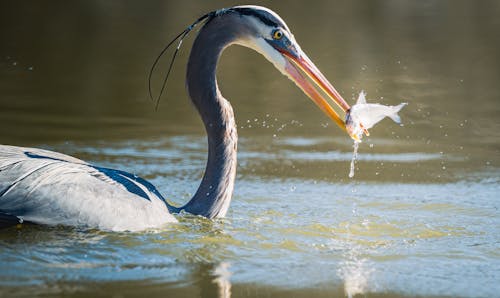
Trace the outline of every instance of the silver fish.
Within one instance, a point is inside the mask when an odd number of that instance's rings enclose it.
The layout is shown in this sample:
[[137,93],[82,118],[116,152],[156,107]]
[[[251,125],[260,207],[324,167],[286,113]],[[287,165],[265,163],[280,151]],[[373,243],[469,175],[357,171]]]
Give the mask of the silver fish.
[[358,97],[357,103],[353,105],[346,115],[346,127],[347,131],[353,140],[360,143],[364,132],[368,137],[369,133],[367,130],[386,117],[390,117],[395,122],[399,124],[402,121],[397,113],[408,103],[402,103],[396,106],[387,106],[379,104],[366,103],[366,93],[362,90]]

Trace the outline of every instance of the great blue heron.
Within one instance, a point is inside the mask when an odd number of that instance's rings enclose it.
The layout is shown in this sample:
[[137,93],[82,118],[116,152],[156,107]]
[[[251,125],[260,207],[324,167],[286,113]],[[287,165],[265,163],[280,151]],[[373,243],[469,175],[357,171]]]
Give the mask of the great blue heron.
[[186,80],[188,92],[204,123],[208,138],[208,160],[202,181],[196,193],[188,203],[181,207],[170,206],[155,187],[147,181],[127,172],[92,165],[76,158],[59,153],[39,149],[8,146],[0,146],[0,215],[0,219],[11,216],[22,220],[40,224],[80,226],[110,230],[127,230],[134,231],[158,227],[177,220],[172,214],[184,211],[209,218],[224,217],[228,209],[232,197],[236,168],[237,132],[231,105],[221,94],[217,85],[216,68],[220,56],[224,49],[233,44],[237,44],[254,49],[265,57],[280,71],[296,83],[313,101],[324,112],[341,127],[345,129],[345,124],[318,89],[331,98],[344,111],[348,111],[349,106],[300,48],[286,24],[277,14],[266,8],[255,6],[238,6],[211,12],[196,21],[203,24],[193,44],[188,63]]

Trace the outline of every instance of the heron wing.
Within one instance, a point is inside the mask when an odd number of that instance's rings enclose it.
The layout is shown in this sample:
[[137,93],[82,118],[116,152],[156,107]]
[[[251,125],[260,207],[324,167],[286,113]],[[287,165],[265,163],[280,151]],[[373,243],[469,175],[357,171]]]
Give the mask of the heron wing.
[[141,230],[147,228],[156,227],[164,223],[177,220],[168,212],[168,206],[155,187],[145,180],[135,175],[122,171],[94,166],[76,158],[59,153],[40,149],[9,146],[0,146],[0,212],[16,216],[25,220],[45,224],[58,224],[93,227],[112,230]]

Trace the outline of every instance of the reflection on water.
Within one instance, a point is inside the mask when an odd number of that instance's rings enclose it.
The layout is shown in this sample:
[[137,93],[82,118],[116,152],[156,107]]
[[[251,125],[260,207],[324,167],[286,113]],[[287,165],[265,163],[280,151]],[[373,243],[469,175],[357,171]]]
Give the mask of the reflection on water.
[[[226,219],[212,221],[183,214],[179,216],[180,222],[159,230],[142,233],[110,233],[59,227],[42,227],[24,224],[0,232],[0,296],[24,295],[190,297],[268,296],[277,297],[319,297],[376,295],[382,297],[421,296],[491,297],[497,295],[500,268],[498,198],[500,191],[499,62],[500,42],[498,38],[499,1],[314,1],[306,10],[272,1],[257,1],[280,12],[307,53],[350,103],[362,88],[386,106],[408,100],[409,106],[402,111],[404,128],[382,121],[360,145],[355,178],[347,178],[353,143],[336,128],[293,85],[260,56],[244,48],[232,47],[224,53],[217,73],[222,91],[234,106],[240,138],[238,171],[234,199]],[[105,166],[127,170],[150,180],[172,203],[183,204],[196,190],[206,162],[206,141],[200,120],[186,97],[184,82],[185,64],[190,40],[186,40],[158,113],[147,97],[146,79],[150,64],[168,39],[203,12],[231,4],[200,1],[165,2],[93,1],[63,1],[37,2],[1,1],[0,8],[0,143],[42,147],[62,152]]]
[[[294,163],[295,157],[288,152],[305,153],[309,148],[304,144],[322,144],[321,137],[277,141],[273,146],[282,163],[296,168],[301,175],[290,173],[288,177],[279,172],[269,172],[266,177],[260,174],[268,165],[253,154],[240,156],[241,165],[234,200],[227,218],[213,221],[185,214],[179,216],[180,222],[164,229],[140,233],[112,233],[57,227],[52,228],[28,225],[3,231],[0,239],[1,255],[5,270],[0,272],[1,294],[15,293],[21,285],[25,293],[71,294],[76,293],[150,293],[154,296],[171,295],[232,297],[269,295],[280,297],[336,296],[381,293],[386,297],[408,295],[437,295],[488,296],[497,290],[495,284],[499,264],[498,247],[498,200],[494,199],[500,191],[498,176],[486,173],[463,177],[453,181],[434,183],[413,182],[406,177],[384,178],[385,182],[355,180],[349,183],[337,183],[308,170],[308,164]],[[196,188],[205,155],[204,137],[176,137],[138,142],[131,141],[87,144],[61,144],[51,147],[111,167],[127,164],[136,172],[148,178],[170,199],[178,204],[185,202]],[[268,138],[241,139],[241,151],[251,152]],[[348,165],[350,156],[346,155],[344,161],[322,161],[314,167],[330,169],[340,164]],[[414,177],[420,177],[427,167],[414,167]],[[455,169],[469,162],[464,159],[454,159],[449,164],[457,163]],[[398,167],[407,161],[395,162]]]
[[360,294],[364,294],[369,288],[368,284],[370,275],[375,271],[367,265],[368,260],[364,258],[360,258],[357,256],[355,251],[351,251],[344,261],[340,264],[340,268],[338,270],[338,274],[342,279],[344,283],[344,290],[346,295],[350,298],[356,295]]
[[[359,294],[363,294],[367,292],[370,287],[371,291],[376,290],[374,286],[369,287],[369,282],[370,276],[375,270],[373,266],[370,266],[370,261],[362,255],[363,251],[363,247],[359,244],[352,245],[344,252],[343,259],[340,263],[337,272],[344,284],[344,291],[347,297],[351,298]],[[346,241],[349,242],[354,242],[351,236],[350,223],[346,223],[347,234]],[[357,216],[356,207],[354,204],[352,214],[355,218]],[[355,242],[357,237],[353,237]]]
[[227,298],[231,297],[231,286],[230,279],[231,273],[229,269],[230,269],[230,263],[228,262],[223,262],[219,264],[218,264],[213,273],[215,277],[213,281],[218,287],[218,297],[223,298]]

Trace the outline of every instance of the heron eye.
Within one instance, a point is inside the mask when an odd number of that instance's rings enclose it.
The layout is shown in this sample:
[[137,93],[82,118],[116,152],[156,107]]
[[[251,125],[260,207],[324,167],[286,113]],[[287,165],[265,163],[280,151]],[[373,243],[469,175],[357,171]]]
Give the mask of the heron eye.
[[283,32],[282,31],[278,29],[279,30],[275,30],[273,34],[273,38],[276,40],[280,40],[283,36]]

